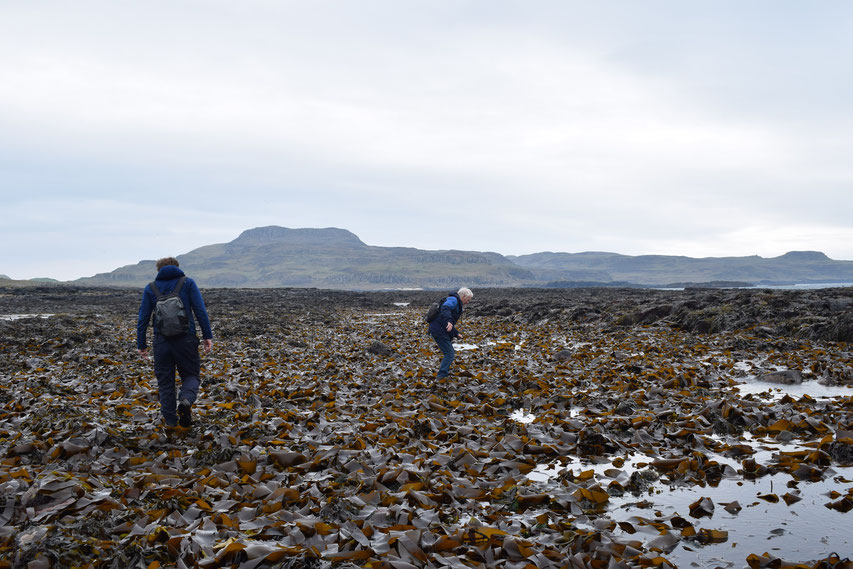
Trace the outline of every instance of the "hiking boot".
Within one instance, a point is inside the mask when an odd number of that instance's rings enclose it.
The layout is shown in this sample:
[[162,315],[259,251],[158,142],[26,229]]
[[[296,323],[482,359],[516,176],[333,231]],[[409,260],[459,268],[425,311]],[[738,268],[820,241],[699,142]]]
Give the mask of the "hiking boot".
[[178,420],[181,427],[188,428],[192,426],[191,411],[191,403],[186,399],[182,399],[179,404],[177,410],[178,416]]

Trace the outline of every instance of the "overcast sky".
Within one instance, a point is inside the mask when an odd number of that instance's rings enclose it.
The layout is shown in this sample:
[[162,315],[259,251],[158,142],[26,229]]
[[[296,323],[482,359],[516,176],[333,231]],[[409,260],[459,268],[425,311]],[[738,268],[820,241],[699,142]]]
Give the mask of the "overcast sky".
[[836,259],[853,260],[853,3],[846,1],[464,1],[104,0],[0,1],[0,195],[2,202],[0,273],[15,278],[50,277],[67,280],[235,239],[245,229],[267,225],[346,228],[370,245],[489,251],[515,255],[544,251],[775,257],[791,250],[819,250]]

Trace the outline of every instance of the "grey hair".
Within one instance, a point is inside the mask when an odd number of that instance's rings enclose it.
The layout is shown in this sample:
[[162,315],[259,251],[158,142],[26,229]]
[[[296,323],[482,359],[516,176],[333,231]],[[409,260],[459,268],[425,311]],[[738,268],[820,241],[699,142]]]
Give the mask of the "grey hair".
[[465,287],[463,287],[459,289],[457,293],[460,298],[460,299],[465,298],[471,299],[474,295],[472,291]]

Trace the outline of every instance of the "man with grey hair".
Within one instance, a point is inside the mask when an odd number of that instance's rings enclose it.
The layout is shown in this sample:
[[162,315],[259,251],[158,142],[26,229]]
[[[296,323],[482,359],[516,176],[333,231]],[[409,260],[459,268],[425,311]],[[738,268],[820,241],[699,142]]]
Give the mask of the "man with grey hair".
[[435,319],[429,323],[429,332],[442,352],[443,356],[436,379],[441,379],[449,375],[449,368],[455,357],[455,351],[453,347],[453,339],[462,337],[455,325],[463,312],[463,306],[469,303],[473,296],[471,289],[463,287],[456,292],[448,295],[440,304],[439,312]]

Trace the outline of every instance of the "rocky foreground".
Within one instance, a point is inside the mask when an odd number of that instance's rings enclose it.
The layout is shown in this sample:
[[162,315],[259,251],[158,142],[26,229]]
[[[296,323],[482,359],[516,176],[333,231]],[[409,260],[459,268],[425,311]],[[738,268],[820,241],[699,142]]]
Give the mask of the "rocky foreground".
[[[479,289],[460,323],[465,338],[450,379],[434,381],[439,355],[420,320],[435,292],[349,293],[309,289],[205,290],[215,336],[215,351],[204,359],[204,381],[193,428],[166,430],[160,420],[151,363],[138,360],[134,340],[140,290],[35,287],[0,289],[0,489],[0,568],[80,567],[389,568],[596,568],[693,566],[850,567],[849,512],[853,505],[853,388],[853,290],[539,290]],[[739,520],[761,507],[780,520],[781,540],[753,545]],[[809,511],[827,526],[809,548],[792,546]],[[764,480],[773,482],[746,503],[722,497],[723,487],[748,487]],[[682,507],[666,500],[680,491],[696,492],[697,499]],[[833,387],[839,395],[821,398],[808,396],[810,386]],[[773,392],[793,382],[807,393],[796,397]],[[766,382],[766,391],[745,392],[741,381]],[[820,501],[803,510],[802,503],[820,487]]]

